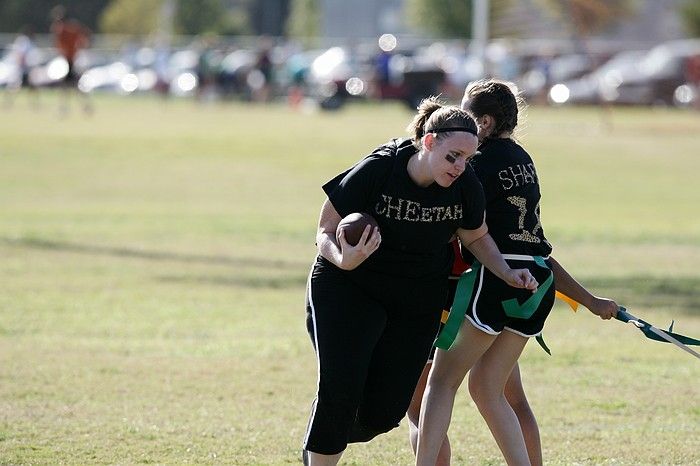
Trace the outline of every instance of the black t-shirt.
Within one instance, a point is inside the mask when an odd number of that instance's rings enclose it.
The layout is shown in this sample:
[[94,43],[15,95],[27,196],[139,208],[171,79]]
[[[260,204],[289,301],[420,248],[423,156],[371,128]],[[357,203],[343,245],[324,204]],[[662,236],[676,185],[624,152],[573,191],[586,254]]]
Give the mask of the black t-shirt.
[[381,246],[353,272],[369,275],[373,273],[401,278],[439,277],[446,278],[452,263],[453,255],[448,243],[458,228],[475,229],[482,224],[484,216],[484,195],[480,184],[470,166],[451,186],[446,188],[434,183],[426,187],[420,187],[413,182],[407,171],[408,159],[418,151],[409,140],[393,140],[379,148],[347,171],[338,175],[323,186],[330,201],[341,217],[354,212],[365,212],[371,214],[378,222],[382,238]]
[[527,152],[512,139],[487,139],[479,148],[481,154],[473,158],[470,163],[483,186],[486,199],[486,222],[490,233],[502,253],[547,256],[553,251],[550,243],[546,240],[540,220],[540,191],[538,178],[533,161]]

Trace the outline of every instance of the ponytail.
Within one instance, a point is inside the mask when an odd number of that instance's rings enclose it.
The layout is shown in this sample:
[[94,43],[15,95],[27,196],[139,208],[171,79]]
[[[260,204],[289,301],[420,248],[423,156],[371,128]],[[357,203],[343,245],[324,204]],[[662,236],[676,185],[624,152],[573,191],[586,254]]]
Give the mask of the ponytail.
[[414,142],[414,144],[419,142],[425,134],[424,130],[427,122],[431,115],[436,111],[444,107],[444,105],[437,96],[431,96],[421,101],[417,109],[418,113],[414,117],[410,124],[407,126],[406,130],[411,136]]

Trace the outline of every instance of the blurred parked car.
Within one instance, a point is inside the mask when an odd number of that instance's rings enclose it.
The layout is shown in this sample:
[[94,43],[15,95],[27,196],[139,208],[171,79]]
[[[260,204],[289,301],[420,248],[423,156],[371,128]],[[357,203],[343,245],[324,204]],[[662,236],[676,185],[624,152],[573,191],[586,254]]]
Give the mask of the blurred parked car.
[[311,96],[319,101],[321,108],[326,109],[337,109],[343,106],[348,98],[364,96],[367,90],[367,82],[360,76],[368,76],[370,72],[366,62],[363,66],[347,48],[341,47],[331,47],[316,57],[312,62],[307,76],[307,80]]
[[52,54],[52,56],[38,65],[32,68],[29,72],[29,80],[35,87],[49,87],[58,85],[63,82],[64,79],[68,73],[69,69],[68,61],[62,56],[57,56]]
[[630,73],[625,76],[609,90],[609,94],[603,97],[608,101],[616,104],[643,105],[650,105],[655,104],[674,105],[674,94],[677,88],[686,82],[686,76],[689,60],[700,55],[700,39],[666,42],[651,49],[640,62],[636,73]]
[[134,90],[132,88],[131,79],[127,77],[131,72],[131,66],[121,61],[114,62],[89,68],[81,76],[78,82],[78,87],[82,92],[87,93],[98,91],[114,91],[127,93]]
[[685,83],[674,90],[674,104],[680,107],[690,107],[700,109],[700,86],[693,83]]
[[[48,48],[34,48],[28,59],[28,64],[29,70],[28,77],[29,85],[37,87],[45,87],[57,85],[62,82],[68,72],[68,64],[64,58],[56,54],[55,50]],[[9,87],[18,85],[21,79],[21,71],[16,57],[10,49],[0,61],[0,87]],[[76,68],[80,64],[76,62]]]
[[83,92],[105,91],[126,94],[137,92],[156,91],[181,96],[190,95],[197,89],[199,82],[197,75],[198,52],[190,49],[179,50],[172,53],[164,47],[155,48],[143,47],[136,50],[127,51],[120,54],[119,58],[104,58],[100,64],[96,62],[82,73],[78,83],[79,89]]
[[598,104],[604,101],[603,96],[610,96],[612,91],[622,81],[629,78],[628,76],[637,74],[637,68],[641,59],[646,55],[647,51],[624,51],[617,54],[597,69],[577,79],[570,80],[556,83],[550,88],[548,96],[551,103],[560,104]]
[[130,49],[120,54],[119,58],[115,58],[114,54],[95,54],[89,61],[90,65],[82,73],[78,82],[78,88],[83,92],[88,93],[96,91],[116,92],[123,94],[128,94],[140,90],[144,91],[153,89],[156,81],[155,73],[152,68],[155,54],[154,50],[148,47],[142,47],[134,50]]
[[195,92],[199,84],[197,74],[197,69],[199,61],[199,53],[191,49],[185,49],[174,52],[169,58],[167,71],[169,79],[169,93],[178,96],[190,95]]
[[377,83],[376,62],[376,52],[363,51],[352,53],[346,48],[332,47],[315,58],[312,63],[307,76],[307,80],[312,96],[318,99],[322,109],[339,109],[348,99],[374,97],[381,99],[392,99],[399,100],[414,109],[421,100],[430,95],[439,93],[445,80],[445,72],[434,61],[424,54],[407,52],[402,53],[398,52],[392,54],[389,63],[389,79],[381,83]]
[[533,60],[530,69],[523,74],[519,80],[519,86],[525,98],[528,99],[545,96],[553,84],[559,83],[578,78],[592,71],[600,60],[599,58],[586,54],[565,54],[554,58],[544,57],[538,57]]
[[247,81],[248,75],[254,68],[257,58],[254,50],[242,49],[238,49],[224,56],[220,63],[220,69],[218,77],[218,83],[221,89],[222,94],[226,97],[239,96],[248,97],[249,91]]
[[5,87],[9,87],[21,79],[19,67],[14,56],[7,52],[0,61],[0,88]]
[[[20,87],[22,80],[22,70],[20,64],[21,58],[11,45],[7,50],[2,49],[2,57],[0,60],[0,88],[7,87]],[[42,51],[34,47],[29,50],[26,56],[26,66],[31,68],[40,64],[42,57]]]

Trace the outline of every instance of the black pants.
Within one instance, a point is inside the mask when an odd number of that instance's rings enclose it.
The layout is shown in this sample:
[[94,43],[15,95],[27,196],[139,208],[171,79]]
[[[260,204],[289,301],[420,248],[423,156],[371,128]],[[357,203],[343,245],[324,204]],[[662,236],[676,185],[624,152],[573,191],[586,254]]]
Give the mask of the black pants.
[[[381,297],[376,297],[349,279],[346,273],[332,266],[319,266],[318,262],[310,278],[307,293],[307,327],[315,347],[319,365],[319,384],[304,442],[304,449],[321,454],[335,454],[343,451],[348,443],[369,441],[377,435],[397,427],[409,404],[418,379],[427,360],[438,327],[444,296],[436,300],[437,304],[429,306],[406,297],[418,293],[415,281],[387,283],[382,287],[385,291]],[[424,295],[435,295],[433,290],[423,289]],[[435,282],[439,288],[447,281],[443,279]],[[434,283],[422,283],[425,287]]]

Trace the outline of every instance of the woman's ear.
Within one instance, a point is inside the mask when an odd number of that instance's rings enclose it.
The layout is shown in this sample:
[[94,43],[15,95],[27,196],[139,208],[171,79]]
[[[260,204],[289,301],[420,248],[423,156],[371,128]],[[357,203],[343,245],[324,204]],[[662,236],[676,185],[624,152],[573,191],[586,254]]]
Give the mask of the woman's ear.
[[493,129],[495,124],[495,120],[491,115],[485,114],[477,119],[481,127],[488,133],[490,133]]
[[434,133],[426,133],[423,137],[423,146],[426,150],[430,151],[432,150],[435,143],[435,137]]

